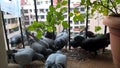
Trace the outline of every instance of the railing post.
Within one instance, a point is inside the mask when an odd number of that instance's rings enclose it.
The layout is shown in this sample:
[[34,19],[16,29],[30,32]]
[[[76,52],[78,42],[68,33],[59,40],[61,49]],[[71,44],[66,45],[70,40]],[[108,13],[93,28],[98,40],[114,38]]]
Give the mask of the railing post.
[[[87,14],[86,19],[86,23],[85,34],[85,35],[87,39],[87,35],[88,27],[88,21],[89,17],[88,19],[89,15],[88,13],[89,9],[89,5],[87,3],[87,8],[86,12]],[[88,2],[88,1],[87,0],[87,2]]]
[[38,22],[37,10],[36,0],[34,0],[34,1],[35,13],[36,21]]
[[[69,29],[69,44],[70,44],[70,14],[69,16],[70,12],[70,0],[68,0],[68,17]],[[69,46],[69,51],[71,49],[70,45]]]
[[5,34],[6,42],[8,50],[10,50],[9,44],[9,40],[7,35],[7,31],[4,19],[4,15],[3,11],[0,11],[1,15],[1,19],[3,23],[4,30]]

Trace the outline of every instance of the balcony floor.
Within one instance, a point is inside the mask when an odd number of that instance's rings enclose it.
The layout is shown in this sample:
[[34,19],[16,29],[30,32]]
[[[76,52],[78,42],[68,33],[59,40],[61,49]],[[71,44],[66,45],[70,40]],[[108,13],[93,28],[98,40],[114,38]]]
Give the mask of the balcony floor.
[[[77,55],[78,51],[77,54],[75,51],[73,54],[73,51],[68,51],[64,53],[68,56],[67,68],[114,68],[114,64],[113,66],[111,51],[110,50],[107,50],[103,53],[99,52],[98,56],[94,56],[88,53],[83,52],[85,53],[83,54],[89,54],[85,56],[86,55],[83,55],[85,60],[80,60],[80,58],[82,54],[78,55]],[[27,68],[44,68],[44,64],[42,62],[38,61],[34,61],[28,65],[31,66]],[[19,65],[11,63],[9,63],[8,66],[8,68],[20,68]],[[76,54],[77,56],[75,56]]]

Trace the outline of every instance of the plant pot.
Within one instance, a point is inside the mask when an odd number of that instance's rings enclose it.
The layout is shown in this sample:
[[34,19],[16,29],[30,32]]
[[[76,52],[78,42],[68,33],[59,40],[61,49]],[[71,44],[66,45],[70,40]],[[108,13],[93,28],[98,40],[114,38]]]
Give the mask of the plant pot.
[[110,41],[112,54],[113,60],[114,63],[116,68],[120,68],[120,17],[118,17],[106,16],[105,18],[104,16],[103,24],[109,27],[110,33]]

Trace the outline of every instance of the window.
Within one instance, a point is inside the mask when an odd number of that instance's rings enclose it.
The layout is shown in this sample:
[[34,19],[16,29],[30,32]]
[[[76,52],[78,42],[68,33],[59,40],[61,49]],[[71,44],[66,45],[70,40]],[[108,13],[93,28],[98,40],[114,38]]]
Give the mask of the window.
[[6,14],[11,14],[7,12],[6,12]]
[[77,29],[80,27],[78,26],[73,27],[76,29]]
[[[36,15],[33,15],[32,18],[35,19],[36,19]],[[38,18],[40,17],[38,16],[37,16]]]
[[90,29],[90,26],[88,26],[88,29]]
[[30,12],[32,12],[32,9],[30,9]]
[[33,17],[34,20],[36,18],[34,14]]
[[88,7],[88,10],[90,10],[90,7]]
[[79,11],[79,8],[76,8],[77,11]]
[[90,23],[90,20],[88,20],[88,23]]
[[40,5],[40,2],[37,2],[37,5]]
[[38,14],[37,17],[39,18]]
[[70,26],[70,31],[72,28],[72,26]]
[[43,4],[43,1],[40,1],[40,4]]
[[74,8],[70,8],[70,11],[74,10],[72,9]]
[[33,24],[33,22],[30,23]]
[[79,33],[78,32],[74,32],[75,35],[79,35]]
[[26,9],[25,8],[24,13],[28,13],[28,10]]
[[12,18],[11,21],[11,23],[17,23],[17,19],[16,18]]
[[66,11],[63,13],[67,13],[67,9]]
[[[37,12],[39,10],[37,9],[36,9]],[[34,11],[35,12],[35,8]]]
[[78,21],[74,23],[77,24],[75,25],[79,24],[79,21]]
[[14,27],[16,28],[9,29],[9,33],[11,33],[15,32],[19,30],[19,27]]
[[9,30],[6,30],[6,33],[9,34]]
[[7,25],[7,19],[4,19],[5,25]]
[[41,10],[39,11],[44,13],[44,9],[39,9]]
[[12,29],[15,31],[18,31],[19,29],[19,27],[17,27]]
[[25,20],[29,20],[29,16],[25,16],[25,18],[24,16]]
[[25,25],[29,25],[29,22],[25,22]]
[[70,34],[73,34],[73,32],[70,32]]
[[75,2],[70,2],[73,4]]
[[64,18],[67,18],[67,15],[64,15]]
[[43,19],[46,17],[44,15],[40,15],[40,18]]
[[85,26],[80,26],[80,30],[81,29],[85,28]]
[[48,1],[45,1],[46,4],[48,4]]
[[70,19],[70,24],[72,24],[72,21]]
[[30,18],[33,18],[32,14],[31,16],[30,14]]
[[8,23],[9,25],[11,21],[9,20],[11,19],[8,19]]
[[48,12],[48,9],[46,9],[46,12]]
[[81,20],[80,24],[84,24],[85,22],[84,21],[82,22]]
[[81,6],[80,11],[85,11],[85,9],[86,8],[82,7]]
[[14,32],[13,29],[9,29],[9,33],[13,33]]

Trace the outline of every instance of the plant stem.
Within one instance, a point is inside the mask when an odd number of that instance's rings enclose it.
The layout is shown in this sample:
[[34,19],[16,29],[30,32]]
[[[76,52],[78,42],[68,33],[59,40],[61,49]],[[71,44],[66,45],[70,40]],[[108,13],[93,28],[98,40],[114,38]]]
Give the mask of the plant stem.
[[99,4],[100,2],[100,5],[109,10],[113,13],[116,14],[113,10],[104,5],[103,4],[101,0],[100,0]]
[[116,13],[118,14],[117,10],[115,6],[115,4],[114,6],[112,0],[110,0],[110,1],[112,5],[115,10]]

